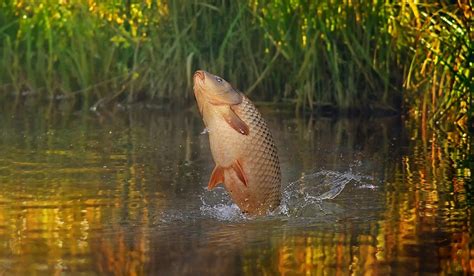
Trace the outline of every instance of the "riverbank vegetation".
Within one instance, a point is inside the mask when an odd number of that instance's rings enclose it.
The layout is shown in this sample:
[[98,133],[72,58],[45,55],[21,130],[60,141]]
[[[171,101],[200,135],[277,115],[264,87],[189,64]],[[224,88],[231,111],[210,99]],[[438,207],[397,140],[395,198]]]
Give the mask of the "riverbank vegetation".
[[194,1],[175,0],[139,1],[50,0],[39,3],[31,0],[5,0],[0,5],[0,97],[14,96],[19,100],[26,97],[42,100],[57,100],[70,99],[83,108],[97,108],[112,103],[130,103],[145,99],[162,103],[184,104],[192,101],[191,75],[194,70],[200,68],[222,75],[256,100],[288,103],[298,109],[309,111],[328,109],[341,112],[366,111],[389,113],[408,112],[427,122],[447,121],[466,128],[469,107],[472,102],[474,53],[471,4],[469,0],[449,1],[351,1],[347,0],[303,1],[226,1],[222,0]]

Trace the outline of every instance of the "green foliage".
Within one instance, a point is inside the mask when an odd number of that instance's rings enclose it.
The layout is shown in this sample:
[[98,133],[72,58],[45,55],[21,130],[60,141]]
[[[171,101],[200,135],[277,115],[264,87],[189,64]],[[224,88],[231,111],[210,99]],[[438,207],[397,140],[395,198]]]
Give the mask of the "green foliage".
[[439,117],[443,114],[461,109],[469,96],[467,91],[472,88],[472,37],[469,20],[472,16],[462,2],[434,4],[406,1],[399,2],[385,1],[259,1],[193,0],[131,1],[122,2],[112,1],[67,1],[52,0],[38,4],[30,0],[8,0],[0,4],[0,64],[5,70],[0,71],[1,90],[6,94],[14,90],[17,96],[31,94],[43,98],[70,98],[78,100],[83,107],[95,107],[110,102],[123,101],[132,102],[139,98],[157,99],[163,102],[183,103],[191,99],[191,77],[194,70],[201,68],[223,76],[255,99],[269,101],[287,101],[304,110],[327,106],[344,111],[370,110],[399,111],[402,95],[410,109]]
[[405,99],[409,107],[415,112],[421,113],[422,117],[429,117],[433,122],[447,116],[450,121],[466,120],[467,109],[472,96],[469,91],[474,91],[474,76],[472,70],[474,66],[474,34],[472,28],[472,9],[468,1],[460,1],[454,5],[446,1],[416,5],[412,4],[405,8],[399,6],[400,12],[399,29],[404,31],[395,35],[401,46],[399,50],[409,48],[410,67],[406,71],[404,86],[407,93]]

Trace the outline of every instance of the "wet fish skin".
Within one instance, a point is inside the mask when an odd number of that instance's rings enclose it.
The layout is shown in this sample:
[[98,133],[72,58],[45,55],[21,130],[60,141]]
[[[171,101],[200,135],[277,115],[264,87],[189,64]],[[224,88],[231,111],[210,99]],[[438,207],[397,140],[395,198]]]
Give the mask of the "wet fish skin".
[[264,215],[275,209],[279,205],[281,197],[281,172],[277,150],[270,131],[264,119],[251,101],[242,93],[234,88],[227,82],[221,78],[202,70],[198,70],[194,75],[194,92],[198,106],[209,134],[210,147],[216,166],[213,171],[208,186],[209,190],[222,182],[233,200],[243,212],[252,215]]

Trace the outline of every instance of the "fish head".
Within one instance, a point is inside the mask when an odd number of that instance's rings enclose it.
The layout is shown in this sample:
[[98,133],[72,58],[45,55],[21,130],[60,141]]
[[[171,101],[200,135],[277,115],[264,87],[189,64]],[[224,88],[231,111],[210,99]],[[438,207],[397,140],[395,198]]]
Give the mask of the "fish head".
[[243,99],[242,94],[237,90],[232,87],[227,81],[220,77],[212,74],[203,70],[199,70],[194,73],[193,79],[194,85],[194,92],[201,115],[205,104],[218,105],[236,105],[241,103]]

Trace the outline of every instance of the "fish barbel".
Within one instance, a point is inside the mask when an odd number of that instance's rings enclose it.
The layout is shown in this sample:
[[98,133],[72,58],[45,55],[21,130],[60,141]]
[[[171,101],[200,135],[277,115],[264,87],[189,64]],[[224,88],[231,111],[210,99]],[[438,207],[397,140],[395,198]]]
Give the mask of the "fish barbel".
[[199,70],[193,75],[194,87],[194,92],[199,110],[208,131],[211,151],[216,165],[211,175],[208,187],[209,191],[222,182],[230,196],[243,212],[252,215],[264,215],[273,210],[279,205],[281,196],[281,174],[279,160],[276,147],[271,134],[263,118],[251,101],[243,93],[233,88],[226,80],[205,71]]

